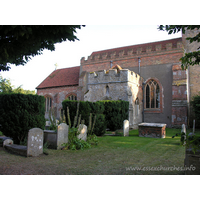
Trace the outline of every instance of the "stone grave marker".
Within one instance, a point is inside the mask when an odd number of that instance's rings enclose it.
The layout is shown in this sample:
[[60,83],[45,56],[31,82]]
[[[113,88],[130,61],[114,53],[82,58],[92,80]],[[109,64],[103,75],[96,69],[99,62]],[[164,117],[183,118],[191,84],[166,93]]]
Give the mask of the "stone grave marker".
[[34,128],[30,129],[28,133],[27,150],[27,156],[37,156],[41,154],[43,154],[43,130],[39,128]]
[[85,125],[80,124],[79,127],[78,131],[80,134],[76,137],[79,139],[86,141],[87,139],[87,126]]
[[[181,133],[185,133],[186,134],[186,128],[185,124],[182,124],[182,126]],[[185,134],[184,137],[184,144],[183,145],[187,144],[186,143],[186,136]]]
[[13,140],[9,138],[7,140],[6,138],[3,142],[3,147],[6,145],[12,145],[13,144]]
[[128,120],[124,120],[123,123],[123,135],[125,136],[129,136],[129,121]]
[[195,120],[193,120],[193,135],[195,132]]
[[61,149],[62,148],[62,144],[64,143],[68,143],[68,125],[66,123],[62,123],[58,126],[57,137],[57,149]]

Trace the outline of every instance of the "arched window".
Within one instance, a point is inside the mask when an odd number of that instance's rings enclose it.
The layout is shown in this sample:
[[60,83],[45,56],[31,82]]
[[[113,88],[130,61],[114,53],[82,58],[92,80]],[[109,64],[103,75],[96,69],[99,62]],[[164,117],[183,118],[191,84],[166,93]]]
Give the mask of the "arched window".
[[145,108],[148,109],[159,109],[160,107],[160,88],[158,84],[155,80],[151,79],[152,80],[148,81],[145,87]]
[[50,112],[49,111],[52,106],[52,98],[48,96],[46,97],[45,98],[45,106],[46,112]]
[[77,96],[74,94],[72,94],[66,97],[68,98],[65,99],[72,100],[77,100]]

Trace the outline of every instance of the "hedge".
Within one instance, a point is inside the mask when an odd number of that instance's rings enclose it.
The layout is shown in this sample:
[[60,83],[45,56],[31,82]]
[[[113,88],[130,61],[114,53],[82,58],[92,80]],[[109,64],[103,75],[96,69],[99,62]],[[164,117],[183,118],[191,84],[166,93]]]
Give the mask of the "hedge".
[[103,101],[99,101],[104,103],[105,110],[104,112],[107,124],[107,128],[114,131],[118,129],[124,128],[123,127],[123,122],[125,119],[129,119],[129,102],[127,101],[120,101],[122,100],[114,101],[110,100],[107,100]]
[[[90,113],[93,113],[93,118],[96,114],[96,122],[94,132],[97,135],[103,135],[108,127],[110,130],[114,130],[121,129],[123,126],[123,121],[128,118],[129,102],[125,101],[108,101],[106,100],[104,101],[91,102],[87,101],[80,101],[79,110],[79,114],[81,114],[81,118],[85,120],[85,123],[88,127]],[[72,123],[73,125],[74,118],[76,114],[77,106],[77,101],[70,100],[66,100],[62,102],[63,108],[64,109],[67,121],[67,125],[68,123],[67,111],[67,107],[69,107],[71,124]]]
[[35,127],[39,128],[44,129],[45,123],[45,100],[43,96],[34,95],[30,94],[26,95],[24,94],[0,94],[0,122],[1,126],[0,128],[4,135],[8,136],[6,137],[11,137],[14,141],[14,143],[18,144],[23,141],[27,138],[28,132],[30,129]]
[[191,103],[192,106],[195,114],[195,118],[196,122],[195,121],[195,126],[199,128],[200,127],[199,122],[200,124],[200,94],[198,95],[193,96]]

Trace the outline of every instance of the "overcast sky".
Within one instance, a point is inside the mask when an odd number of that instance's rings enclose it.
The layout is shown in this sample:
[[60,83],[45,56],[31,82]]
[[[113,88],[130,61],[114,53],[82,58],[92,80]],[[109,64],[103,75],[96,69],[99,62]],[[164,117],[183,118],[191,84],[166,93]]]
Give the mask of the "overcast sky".
[[83,57],[87,58],[94,51],[98,51],[113,48],[133,45],[158,41],[181,37],[181,33],[169,35],[167,32],[157,30],[158,25],[86,25],[86,27],[82,27],[76,34],[80,41],[70,42],[64,42],[56,45],[56,50],[51,52],[47,50],[43,51],[43,55],[39,55],[32,58],[27,64],[23,66],[19,66],[11,65],[11,69],[9,71],[0,73],[3,77],[11,79],[11,83],[16,87],[22,85],[22,89],[34,90],[51,72],[55,70],[55,65],[57,62],[57,69],[78,66],[80,65],[80,59]]

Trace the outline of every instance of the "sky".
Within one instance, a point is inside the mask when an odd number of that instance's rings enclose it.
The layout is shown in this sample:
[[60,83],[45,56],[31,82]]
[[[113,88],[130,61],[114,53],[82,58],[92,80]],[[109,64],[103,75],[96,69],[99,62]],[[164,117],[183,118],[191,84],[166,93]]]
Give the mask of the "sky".
[[21,85],[23,89],[30,90],[34,90],[50,73],[54,71],[56,67],[55,64],[57,64],[57,69],[78,66],[80,66],[80,61],[83,56],[86,60],[90,56],[92,52],[114,48],[158,41],[181,37],[181,33],[173,34],[169,36],[167,32],[158,30],[158,25],[87,25],[77,30],[76,36],[79,38],[79,41],[71,42],[68,41],[64,42],[55,44],[55,51],[44,50],[42,55],[35,56],[24,66],[20,65],[20,66],[11,65],[11,70],[4,72],[0,72],[3,78],[10,79],[12,84],[16,87]]

